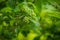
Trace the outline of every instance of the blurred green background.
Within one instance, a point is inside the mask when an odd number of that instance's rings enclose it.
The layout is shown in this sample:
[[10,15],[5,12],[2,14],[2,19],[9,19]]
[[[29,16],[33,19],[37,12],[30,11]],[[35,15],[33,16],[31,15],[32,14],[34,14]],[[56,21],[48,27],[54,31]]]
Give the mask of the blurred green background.
[[0,0],[0,40],[60,40],[60,0]]

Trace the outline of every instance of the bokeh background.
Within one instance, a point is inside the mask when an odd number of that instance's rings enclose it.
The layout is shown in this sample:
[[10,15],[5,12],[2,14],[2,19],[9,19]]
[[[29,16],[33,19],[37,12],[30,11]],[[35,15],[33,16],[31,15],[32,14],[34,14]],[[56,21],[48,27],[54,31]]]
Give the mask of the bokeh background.
[[60,40],[60,0],[0,0],[0,40]]

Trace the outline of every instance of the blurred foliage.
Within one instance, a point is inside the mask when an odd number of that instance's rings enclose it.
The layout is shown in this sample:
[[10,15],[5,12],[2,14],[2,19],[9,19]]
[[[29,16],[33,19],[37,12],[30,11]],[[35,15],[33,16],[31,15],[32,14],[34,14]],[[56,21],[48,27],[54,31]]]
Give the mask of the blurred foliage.
[[60,40],[60,0],[0,0],[0,40]]

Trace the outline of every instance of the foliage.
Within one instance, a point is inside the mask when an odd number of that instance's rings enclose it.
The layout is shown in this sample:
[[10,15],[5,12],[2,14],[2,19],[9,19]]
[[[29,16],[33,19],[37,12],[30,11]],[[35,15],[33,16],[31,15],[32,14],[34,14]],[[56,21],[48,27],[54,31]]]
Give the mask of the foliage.
[[60,4],[59,0],[0,0],[0,40],[60,40],[60,24],[59,26],[60,22],[60,5],[58,4]]

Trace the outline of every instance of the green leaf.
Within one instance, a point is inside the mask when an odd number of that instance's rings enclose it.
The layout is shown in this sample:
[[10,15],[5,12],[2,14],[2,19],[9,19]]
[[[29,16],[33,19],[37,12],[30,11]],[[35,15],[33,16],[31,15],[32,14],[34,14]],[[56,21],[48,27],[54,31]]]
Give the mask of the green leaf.
[[16,0],[8,0],[8,6],[12,8],[15,8],[16,2]]
[[12,12],[12,8],[8,7],[6,7],[2,9],[1,8],[1,12],[3,12],[7,13],[7,12],[11,13]]
[[10,20],[10,25],[13,26],[15,21],[16,20]]
[[53,13],[48,13],[48,15],[56,18],[60,19],[60,13],[58,12],[51,12]]
[[37,9],[36,12],[37,10],[39,14],[41,10],[41,0],[35,0],[35,2],[34,3]]
[[8,25],[4,20],[3,22],[3,26],[8,26]]

